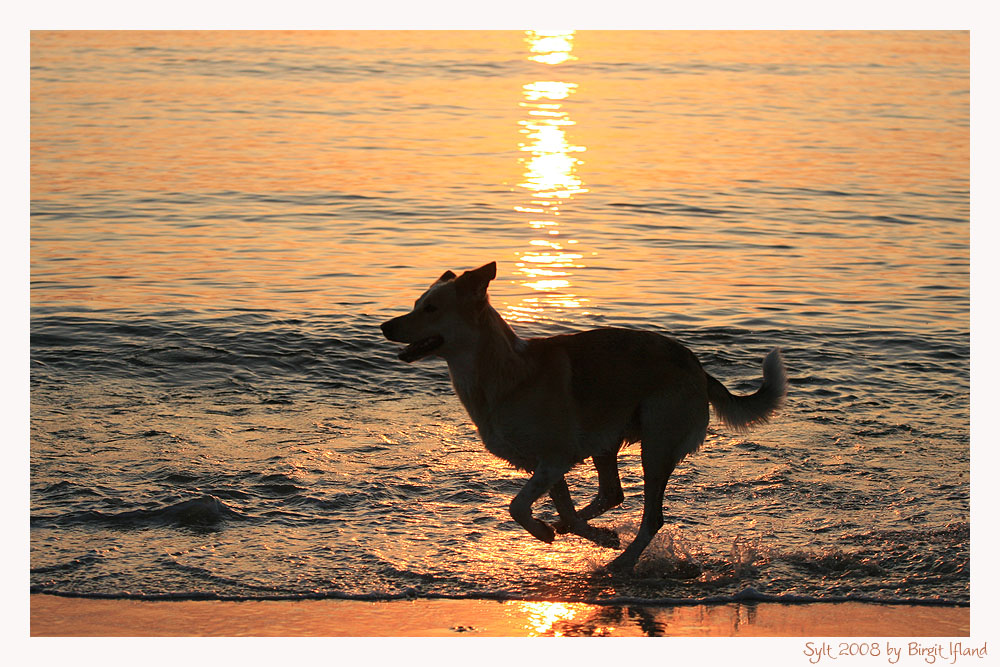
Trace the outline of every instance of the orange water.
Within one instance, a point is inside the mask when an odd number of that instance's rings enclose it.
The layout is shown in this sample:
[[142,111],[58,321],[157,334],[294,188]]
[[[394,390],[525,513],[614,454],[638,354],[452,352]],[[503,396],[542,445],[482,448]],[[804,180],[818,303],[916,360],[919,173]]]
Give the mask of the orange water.
[[[496,259],[504,281],[493,289],[510,314],[531,317],[582,307],[652,305],[697,317],[707,303],[725,303],[729,312],[712,311],[714,322],[767,308],[783,322],[810,313],[842,325],[856,318],[968,326],[968,36],[963,33],[585,32],[553,39],[532,33],[404,32],[400,33],[34,33],[32,39],[32,196],[37,202],[108,193],[181,196],[184,212],[162,217],[125,198],[111,219],[33,224],[33,276],[55,278],[35,302],[93,299],[110,306],[153,304],[214,308],[221,295],[283,310],[329,310],[331,297],[372,296],[379,306],[399,305],[384,287],[419,285],[445,268],[466,268]],[[356,211],[328,200],[305,212],[267,199],[268,194],[387,197],[388,207]],[[220,289],[178,289],[178,279],[209,265]],[[259,201],[196,200],[199,194],[244,193],[263,195]],[[316,277],[347,266],[350,274],[318,284]],[[119,275],[111,295],[100,275]],[[53,260],[75,254],[72,270]]]
[[[38,591],[155,597],[452,596],[558,600],[703,598],[746,591],[819,599],[968,600],[969,566],[969,36],[953,32],[412,32],[34,32],[31,39],[32,585]],[[667,524],[633,578],[607,578],[596,568],[615,554],[571,537],[543,546],[511,521],[505,509],[525,478],[487,455],[453,395],[441,362],[403,365],[377,325],[402,311],[445,269],[462,270],[493,260],[500,264],[491,300],[525,337],[613,324],[670,333],[692,348],[710,372],[739,394],[754,390],[765,351],[780,344],[792,378],[787,406],[773,423],[742,437],[714,424],[703,451],[681,464],[667,488]],[[636,528],[642,488],[637,448],[621,454],[627,504],[597,521],[629,537]],[[585,463],[568,480],[580,503],[593,494],[594,473]]]

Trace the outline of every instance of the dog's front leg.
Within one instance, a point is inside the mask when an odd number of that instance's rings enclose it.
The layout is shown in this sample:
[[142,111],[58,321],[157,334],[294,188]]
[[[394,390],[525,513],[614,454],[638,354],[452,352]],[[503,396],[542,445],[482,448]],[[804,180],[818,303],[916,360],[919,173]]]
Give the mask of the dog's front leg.
[[601,546],[617,549],[621,545],[617,534],[608,528],[592,526],[578,514],[574,507],[568,486],[563,476],[553,484],[549,492],[559,515],[559,521],[552,527],[559,533],[569,532],[580,536]]
[[512,518],[539,540],[550,544],[554,541],[555,531],[553,527],[533,517],[531,509],[533,504],[552,487],[554,483],[560,480],[565,471],[559,470],[544,465],[538,467],[529,480],[513,499],[509,508]]

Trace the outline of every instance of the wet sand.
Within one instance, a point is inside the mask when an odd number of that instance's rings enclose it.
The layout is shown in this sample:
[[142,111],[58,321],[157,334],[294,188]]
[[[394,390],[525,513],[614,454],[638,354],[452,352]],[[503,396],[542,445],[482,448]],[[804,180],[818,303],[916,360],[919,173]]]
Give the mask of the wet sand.
[[661,636],[692,637],[969,637],[970,608],[856,603],[818,603],[806,604],[744,603],[674,606],[609,606],[574,603],[528,602],[473,600],[401,600],[382,602],[339,600],[271,601],[146,601],[82,599],[35,594],[30,599],[30,636],[163,637],[191,636],[256,637],[454,637],[606,636],[619,637]]

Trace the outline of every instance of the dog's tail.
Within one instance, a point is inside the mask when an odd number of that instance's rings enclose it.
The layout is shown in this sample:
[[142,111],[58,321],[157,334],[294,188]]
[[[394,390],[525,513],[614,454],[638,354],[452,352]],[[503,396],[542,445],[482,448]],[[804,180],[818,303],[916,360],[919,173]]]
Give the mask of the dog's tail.
[[756,425],[767,422],[771,416],[782,404],[786,393],[787,375],[779,348],[774,348],[766,356],[762,363],[763,373],[763,381],[760,387],[755,393],[744,396],[737,396],[730,393],[722,383],[706,373],[707,381],[708,397],[718,417],[729,427],[739,432],[744,432]]

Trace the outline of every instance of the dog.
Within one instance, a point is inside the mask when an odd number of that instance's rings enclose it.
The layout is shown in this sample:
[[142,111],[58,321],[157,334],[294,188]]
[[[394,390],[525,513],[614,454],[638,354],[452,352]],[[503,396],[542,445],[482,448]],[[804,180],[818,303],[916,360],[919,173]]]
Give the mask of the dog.
[[[616,328],[605,328],[527,340],[520,337],[490,304],[486,288],[497,275],[495,261],[460,275],[448,270],[417,299],[412,311],[380,325],[386,339],[407,345],[397,356],[406,363],[433,356],[446,360],[454,388],[488,451],[531,476],[509,504],[510,516],[536,538],[550,544],[557,533],[573,533],[606,547],[619,548],[619,537],[609,529],[589,525],[589,520],[624,502],[617,464],[618,451],[627,444],[641,442],[644,505],[640,526],[634,540],[607,566],[610,571],[631,570],[663,523],[662,507],[666,484],[677,463],[702,445],[709,422],[709,403],[724,424],[740,432],[767,421],[781,405],[786,393],[787,378],[780,350],[774,347],[763,360],[763,381],[756,393],[737,397],[704,370],[695,355],[677,340],[654,332]],[[577,512],[563,475],[589,457],[598,472],[598,492],[594,500]],[[532,516],[532,505],[548,492],[558,513],[558,521],[551,525]]]

